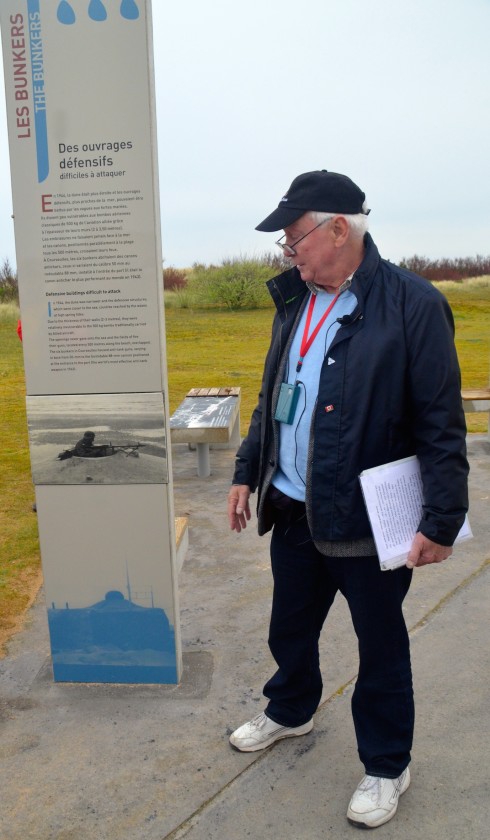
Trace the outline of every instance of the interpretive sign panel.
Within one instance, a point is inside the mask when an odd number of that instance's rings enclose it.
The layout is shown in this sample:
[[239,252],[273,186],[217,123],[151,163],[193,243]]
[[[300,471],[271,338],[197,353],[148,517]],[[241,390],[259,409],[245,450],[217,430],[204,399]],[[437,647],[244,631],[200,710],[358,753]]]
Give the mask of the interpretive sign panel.
[[224,428],[230,426],[237,412],[237,397],[232,396],[223,398],[205,397],[194,398],[186,397],[172,416],[171,425],[173,430],[193,428]]
[[22,314],[27,386],[30,394],[100,393],[162,390],[158,284],[161,280],[161,253],[154,242],[156,230],[154,128],[150,119],[152,90],[148,67],[146,2],[96,2],[44,0],[1,0],[2,30],[16,238]]
[[54,677],[57,681],[135,683],[176,683],[180,674],[180,662],[175,650],[178,644],[178,618],[172,588],[172,570],[168,563],[162,563],[162,553],[169,555],[172,527],[160,485],[121,486],[40,486],[36,488],[37,507],[43,510],[43,526],[40,533]]
[[34,484],[123,484],[166,483],[168,479],[167,452],[162,393],[149,394],[134,394],[38,396],[27,397],[27,407],[32,473]]
[[0,7],[26,384],[30,447],[55,679],[86,682],[177,682],[181,672],[175,541],[164,330],[162,272],[149,0],[1,0]]

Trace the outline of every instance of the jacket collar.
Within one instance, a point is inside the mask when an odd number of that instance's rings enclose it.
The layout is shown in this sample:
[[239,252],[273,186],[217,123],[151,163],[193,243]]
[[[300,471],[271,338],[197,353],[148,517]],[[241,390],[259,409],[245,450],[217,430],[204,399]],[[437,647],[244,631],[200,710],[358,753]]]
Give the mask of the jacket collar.
[[364,239],[365,252],[364,257],[360,265],[354,274],[350,289],[356,297],[361,306],[370,289],[377,269],[380,261],[380,256],[377,248],[370,234],[366,233]]
[[286,315],[289,306],[303,299],[308,292],[306,285],[301,279],[298,268],[294,267],[285,271],[270,280],[266,284],[277,309],[280,314]]
[[[285,312],[288,305],[304,297],[309,292],[305,282],[301,279],[298,268],[294,267],[283,272],[267,282],[268,289],[279,312]],[[352,283],[350,289],[357,298],[359,302],[363,301],[370,288],[380,260],[379,252],[370,234],[366,233],[364,239],[365,252],[363,260],[353,276]]]

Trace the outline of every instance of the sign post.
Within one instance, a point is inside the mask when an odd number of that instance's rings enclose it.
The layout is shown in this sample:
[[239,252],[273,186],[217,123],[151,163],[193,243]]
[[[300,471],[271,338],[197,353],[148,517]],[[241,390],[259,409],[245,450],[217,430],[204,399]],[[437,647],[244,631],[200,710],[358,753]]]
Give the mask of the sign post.
[[148,0],[3,0],[0,6],[5,78],[30,443],[55,680],[72,681],[170,683],[180,680],[181,662],[165,346],[152,55],[151,9]]

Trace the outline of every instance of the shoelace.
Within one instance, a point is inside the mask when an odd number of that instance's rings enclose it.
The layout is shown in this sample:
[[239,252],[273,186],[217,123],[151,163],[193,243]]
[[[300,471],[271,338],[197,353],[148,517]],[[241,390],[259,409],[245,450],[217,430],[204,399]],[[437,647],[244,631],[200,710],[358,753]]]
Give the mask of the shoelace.
[[374,803],[379,799],[380,793],[380,781],[379,777],[366,776],[364,780],[360,783],[359,788],[362,792],[367,794],[371,798]]
[[267,719],[265,713],[262,712],[262,713],[257,716],[251,721],[251,725],[258,729],[262,728],[265,723],[266,723]]

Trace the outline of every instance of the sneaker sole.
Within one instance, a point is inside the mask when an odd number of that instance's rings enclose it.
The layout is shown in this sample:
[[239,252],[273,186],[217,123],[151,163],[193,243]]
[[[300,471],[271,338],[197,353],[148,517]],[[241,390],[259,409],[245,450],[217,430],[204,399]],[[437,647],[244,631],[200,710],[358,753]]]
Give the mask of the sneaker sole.
[[411,781],[409,772],[407,775],[406,782],[402,787],[395,807],[393,811],[376,821],[371,823],[363,822],[361,817],[351,816],[349,815],[350,809],[348,810],[347,817],[348,822],[354,826],[361,829],[369,829],[378,827],[392,819],[396,815],[398,807],[399,799],[408,788]]
[[238,751],[243,752],[251,752],[263,750],[277,741],[280,740],[292,737],[298,737],[309,733],[313,728],[313,720],[310,720],[309,722],[295,729],[282,734],[280,733],[274,734],[266,741],[261,742],[254,745],[246,746],[241,746],[233,741],[233,734],[229,739],[231,746]]

